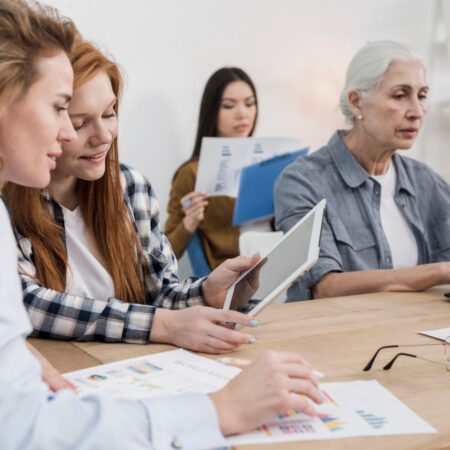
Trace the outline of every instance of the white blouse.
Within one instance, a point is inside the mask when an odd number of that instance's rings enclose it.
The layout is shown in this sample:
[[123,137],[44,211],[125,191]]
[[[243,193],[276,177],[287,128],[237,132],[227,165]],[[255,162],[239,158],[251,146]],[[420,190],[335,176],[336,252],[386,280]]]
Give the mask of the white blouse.
[[95,299],[106,300],[111,297],[115,297],[115,289],[111,276],[97,258],[93,250],[87,228],[83,219],[80,207],[79,206],[72,211],[63,207],[68,258],[68,267],[66,277],[66,291],[72,294]]
[[417,243],[412,230],[400,209],[394,200],[397,178],[396,168],[392,160],[385,174],[377,176],[372,176],[381,186],[380,213],[382,226],[391,251],[393,266],[394,269],[414,266],[418,264],[418,252]]

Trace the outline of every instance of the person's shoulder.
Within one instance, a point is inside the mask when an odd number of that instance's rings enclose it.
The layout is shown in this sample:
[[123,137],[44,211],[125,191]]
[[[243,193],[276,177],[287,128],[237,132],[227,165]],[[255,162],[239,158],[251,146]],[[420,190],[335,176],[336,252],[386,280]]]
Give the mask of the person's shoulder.
[[280,177],[287,176],[315,177],[315,173],[318,171],[323,171],[325,167],[331,163],[330,153],[327,144],[325,146],[309,154],[300,156],[291,164],[284,169]]
[[191,190],[194,188],[195,182],[197,176],[199,160],[191,160],[182,164],[176,171],[173,177],[172,184],[174,186],[180,186],[187,187]]
[[189,177],[189,178],[197,176],[199,160],[191,160],[182,164],[176,171],[174,177],[174,179],[180,178],[184,178]]
[[430,180],[439,181],[443,180],[441,176],[436,172],[427,164],[416,159],[397,153],[396,156],[396,164],[402,164],[404,169],[410,176],[414,178],[413,181],[425,180],[426,179]]
[[120,163],[120,175],[122,186],[125,190],[134,192],[137,190],[147,189],[151,189],[151,185],[149,181],[143,174],[132,167],[124,163]]

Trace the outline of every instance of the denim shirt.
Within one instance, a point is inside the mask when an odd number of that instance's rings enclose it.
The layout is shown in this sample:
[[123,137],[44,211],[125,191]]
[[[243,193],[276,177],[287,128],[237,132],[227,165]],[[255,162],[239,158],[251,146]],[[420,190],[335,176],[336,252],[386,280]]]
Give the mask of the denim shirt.
[[[276,182],[274,189],[276,228],[286,232],[316,204],[324,197],[328,201],[321,239],[319,261],[307,274],[288,291],[288,301],[311,299],[312,287],[327,273],[393,268],[391,251],[381,223],[380,208],[381,185],[366,172],[343,142],[345,131],[336,131],[327,145],[312,154],[300,157],[283,171]],[[396,152],[393,157],[397,173],[397,184],[394,198],[414,234],[418,248],[419,264],[423,264],[450,260],[450,185],[423,163],[400,155]]]

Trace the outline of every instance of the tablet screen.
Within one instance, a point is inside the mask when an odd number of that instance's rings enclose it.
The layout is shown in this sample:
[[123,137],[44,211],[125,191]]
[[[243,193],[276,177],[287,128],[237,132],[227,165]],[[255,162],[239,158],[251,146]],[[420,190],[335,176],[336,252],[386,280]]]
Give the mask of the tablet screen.
[[275,289],[285,282],[294,272],[307,262],[309,250],[315,217],[315,214],[310,214],[295,230],[284,239],[263,258],[241,280],[236,283],[229,308],[249,313]]

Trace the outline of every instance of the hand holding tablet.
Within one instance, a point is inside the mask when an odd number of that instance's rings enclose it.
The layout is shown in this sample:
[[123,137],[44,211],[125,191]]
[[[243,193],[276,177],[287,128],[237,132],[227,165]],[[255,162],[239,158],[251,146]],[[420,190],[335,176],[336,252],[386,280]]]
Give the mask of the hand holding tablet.
[[256,265],[242,274],[228,290],[223,308],[228,309],[241,310],[254,316],[282,293],[317,262],[319,254],[319,245],[326,200],[323,199],[307,214],[292,227],[274,247],[266,253]]

